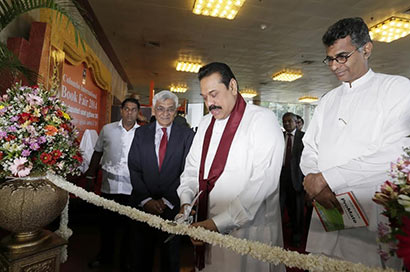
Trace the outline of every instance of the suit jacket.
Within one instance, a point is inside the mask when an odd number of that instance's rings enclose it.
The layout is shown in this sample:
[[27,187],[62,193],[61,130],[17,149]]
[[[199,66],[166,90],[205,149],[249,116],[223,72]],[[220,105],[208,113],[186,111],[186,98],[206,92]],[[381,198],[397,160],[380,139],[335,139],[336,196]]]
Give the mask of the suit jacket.
[[173,123],[167,146],[166,153],[162,164],[161,171],[159,171],[157,156],[155,150],[155,137],[156,121],[137,129],[129,152],[128,163],[133,190],[131,196],[131,205],[137,207],[144,200],[150,197],[154,199],[159,199],[163,197],[173,204],[174,208],[170,217],[174,216],[179,211],[180,205],[179,199],[176,191],[180,183],[180,176],[184,170],[185,160],[193,140],[194,132],[189,128]]
[[[304,176],[300,168],[300,162],[301,156],[303,149],[303,144],[302,139],[305,133],[299,130],[296,130],[293,143],[291,156],[290,167],[291,176],[292,182],[293,187],[295,191],[302,191],[303,189],[303,182]],[[286,132],[284,132],[284,136],[286,139]],[[281,175],[281,179],[283,178]]]

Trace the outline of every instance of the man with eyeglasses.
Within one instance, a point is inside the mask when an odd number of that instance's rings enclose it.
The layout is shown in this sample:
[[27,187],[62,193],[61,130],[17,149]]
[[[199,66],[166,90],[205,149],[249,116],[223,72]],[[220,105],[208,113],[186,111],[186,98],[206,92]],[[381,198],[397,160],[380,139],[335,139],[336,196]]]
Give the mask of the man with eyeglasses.
[[[101,161],[102,176],[101,196],[108,199],[113,200],[121,204],[128,205],[132,189],[130,178],[130,174],[127,165],[128,155],[135,131],[139,126],[136,121],[140,107],[139,101],[134,98],[126,98],[121,105],[121,120],[105,125],[100,132],[99,136],[94,148],[94,152],[91,159],[89,167],[85,174],[86,178],[90,180],[95,180]],[[100,224],[101,246],[97,258],[89,263],[89,267],[95,268],[113,264],[114,258],[116,233],[125,225],[125,218],[117,214],[107,210],[101,209]],[[121,241],[121,263],[126,267],[126,240]]]
[[[178,104],[178,97],[170,91],[162,91],[153,96],[153,111],[156,117],[156,121],[137,129],[129,154],[128,165],[130,170],[132,186],[131,205],[148,213],[156,215],[172,221],[179,210],[180,203],[176,190],[180,183],[180,176],[184,168],[186,156],[190,148],[194,133],[190,128],[174,122]],[[160,271],[166,271],[175,272],[179,271],[179,243],[180,237],[176,237],[164,243],[167,238],[168,234],[159,230],[149,227],[146,223],[136,222],[132,224],[131,240],[132,244],[131,250],[133,255],[132,262],[132,271],[152,271],[156,245],[159,244],[160,252]]]
[[[369,223],[368,227],[355,228],[329,232],[325,231],[315,212],[312,217],[307,244],[306,251],[323,254],[354,262],[360,262],[366,265],[381,267],[385,265],[378,254],[377,235],[377,224],[386,219],[381,214],[382,208],[372,201],[373,195],[383,182],[388,179],[387,172],[390,167],[390,162],[396,160],[402,152],[402,147],[410,145],[406,136],[410,135],[410,80],[404,77],[375,73],[369,68],[368,61],[373,49],[367,26],[361,18],[345,18],[329,27],[322,39],[325,46],[327,55],[324,62],[342,83],[342,84],[322,97],[303,139],[304,147],[300,166],[305,176],[304,187],[309,197],[327,208],[343,209],[334,195],[349,192],[353,192],[365,214]],[[387,265],[400,269],[398,259],[391,259]]]

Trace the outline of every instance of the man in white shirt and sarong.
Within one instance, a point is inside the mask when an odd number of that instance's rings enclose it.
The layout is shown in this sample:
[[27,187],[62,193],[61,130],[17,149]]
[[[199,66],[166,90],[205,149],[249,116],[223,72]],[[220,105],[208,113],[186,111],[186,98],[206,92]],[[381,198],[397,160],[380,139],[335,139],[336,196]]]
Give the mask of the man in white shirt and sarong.
[[[406,136],[410,135],[410,80],[404,77],[375,73],[367,65],[373,46],[366,24],[361,18],[347,18],[339,21],[330,27],[322,38],[327,54],[324,62],[343,84],[324,95],[316,109],[313,117],[303,139],[304,147],[301,162],[301,169],[305,175],[304,186],[307,193],[310,198],[328,208],[341,208],[334,194],[353,192],[365,214],[369,223],[368,227],[355,228],[329,232],[325,231],[316,213],[313,214],[309,231],[306,251],[330,256],[367,265],[380,267],[384,265],[378,253],[377,236],[377,224],[387,219],[381,215],[383,208],[372,201],[373,196],[383,182],[388,179],[387,172],[390,167],[390,162],[395,161],[402,153],[402,148],[410,144]],[[392,259],[389,265],[396,268],[400,267],[398,260]]]
[[[239,93],[238,83],[230,68],[225,63],[210,63],[199,70],[201,94],[210,113],[203,117],[186,160],[185,168],[181,178],[181,183],[177,191],[180,198],[182,212],[185,205],[191,203],[197,193],[201,191],[197,212],[198,220],[192,225],[242,238],[259,241],[276,246],[283,246],[279,199],[279,176],[281,171],[284,148],[284,139],[276,117],[273,112],[267,109],[246,103]],[[245,255],[241,256],[228,249],[215,246],[196,246],[196,265],[199,270],[212,271],[284,271],[284,267],[262,262]],[[197,240],[194,244],[201,244]]]

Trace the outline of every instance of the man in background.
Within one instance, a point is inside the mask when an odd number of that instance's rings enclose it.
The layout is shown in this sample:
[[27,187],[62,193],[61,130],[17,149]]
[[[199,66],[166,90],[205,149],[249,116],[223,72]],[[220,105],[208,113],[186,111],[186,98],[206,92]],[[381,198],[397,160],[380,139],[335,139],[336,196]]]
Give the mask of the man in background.
[[[136,122],[140,107],[139,101],[134,98],[126,98],[121,105],[121,120],[106,125],[102,128],[95,146],[88,170],[85,173],[86,178],[95,180],[99,168],[100,160],[102,167],[102,177],[101,196],[124,205],[128,205],[132,189],[128,167],[128,155],[135,131],[139,126]],[[96,259],[88,264],[92,268],[108,265],[113,263],[117,231],[125,225],[127,218],[105,209],[101,209],[100,224],[100,251]],[[123,238],[119,238],[123,240],[121,243],[121,263],[126,265],[127,261],[126,258],[128,251],[126,248],[126,242]]]
[[303,182],[304,176],[299,166],[301,156],[303,149],[302,139],[305,133],[297,129],[296,123],[297,119],[296,115],[291,112],[288,112],[283,115],[282,119],[285,130],[284,134],[285,142],[284,160],[280,177],[280,200],[282,219],[283,219],[285,208],[291,224],[291,246],[298,248],[301,244],[304,231],[304,212],[305,192],[303,188]]
[[304,120],[301,116],[297,115],[296,116],[297,119],[296,124],[296,128],[301,131],[302,131],[304,124]]
[[[129,154],[128,164],[131,176],[132,188],[131,205],[148,213],[160,216],[164,219],[173,220],[179,209],[180,203],[176,191],[180,183],[180,176],[184,168],[186,156],[190,148],[194,134],[192,130],[185,126],[178,124],[174,121],[178,104],[178,97],[170,91],[161,91],[154,96],[153,103],[153,111],[157,120],[136,130],[135,135]],[[179,249],[180,237],[176,236],[165,244],[168,234],[141,222],[133,222],[131,235],[132,267],[132,271],[152,271],[156,245],[158,244],[160,249],[160,263],[161,271],[179,272]]]
[[377,223],[386,220],[381,214],[382,208],[372,201],[373,195],[387,178],[387,172],[390,167],[390,162],[394,161],[401,155],[403,146],[410,146],[407,137],[410,133],[410,82],[408,78],[377,73],[371,70],[368,63],[373,47],[366,24],[361,18],[345,18],[329,27],[322,39],[325,46],[327,55],[324,62],[342,84],[322,97],[303,139],[304,147],[300,167],[305,175],[304,187],[309,197],[327,208],[342,208],[334,195],[349,192],[353,192],[370,223],[368,227],[355,228],[329,232],[325,231],[315,212],[312,217],[306,249],[309,252],[319,253],[338,258],[371,266],[383,266],[378,250],[377,242]]

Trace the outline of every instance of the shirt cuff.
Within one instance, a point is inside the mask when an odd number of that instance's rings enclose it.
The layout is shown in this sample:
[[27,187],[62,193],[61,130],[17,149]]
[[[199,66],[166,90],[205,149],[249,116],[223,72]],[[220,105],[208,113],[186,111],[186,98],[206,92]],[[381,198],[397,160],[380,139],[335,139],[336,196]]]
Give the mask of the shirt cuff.
[[341,174],[337,168],[338,167],[334,167],[321,172],[331,190],[334,192],[335,192],[348,186],[348,185],[344,178]]
[[219,232],[223,234],[227,234],[232,231],[235,227],[235,225],[231,217],[227,211],[225,211],[211,218],[214,222]]
[[194,198],[194,193],[192,191],[188,190],[187,190],[183,192],[182,192],[180,196],[179,195],[180,199],[180,204],[181,206],[185,204],[190,204]]
[[163,196],[162,199],[165,205],[171,209],[171,211],[174,207],[174,205],[165,198]]
[[140,202],[139,207],[143,207],[146,203],[152,199],[151,197],[148,198]]

